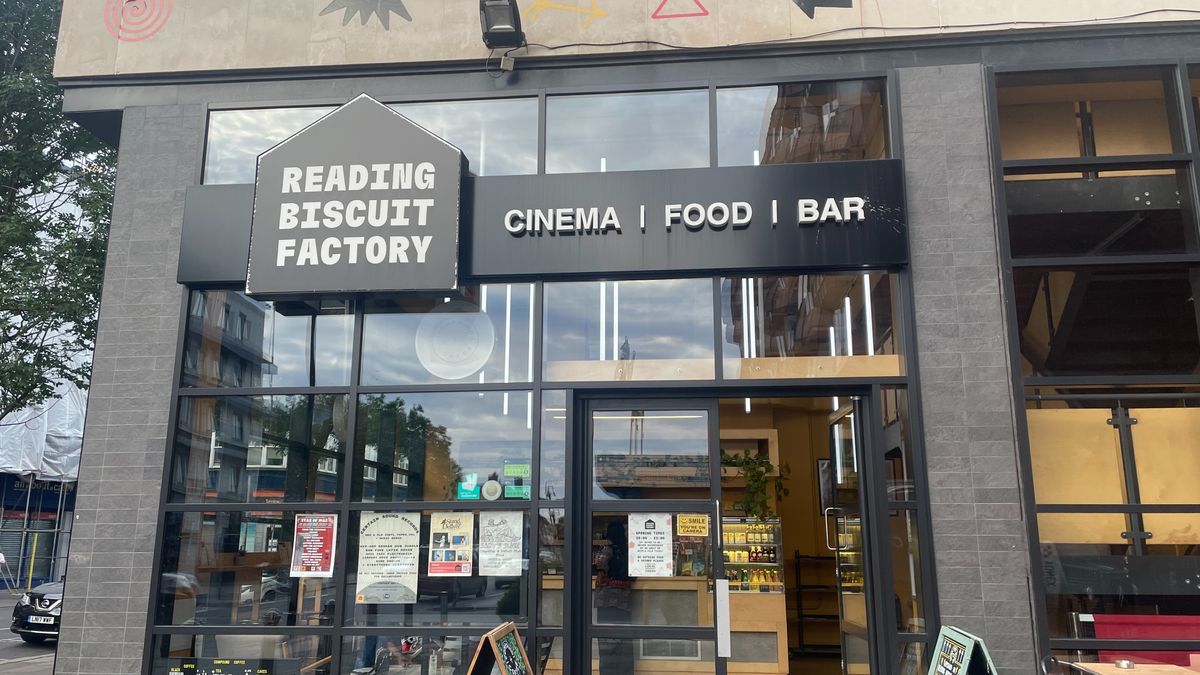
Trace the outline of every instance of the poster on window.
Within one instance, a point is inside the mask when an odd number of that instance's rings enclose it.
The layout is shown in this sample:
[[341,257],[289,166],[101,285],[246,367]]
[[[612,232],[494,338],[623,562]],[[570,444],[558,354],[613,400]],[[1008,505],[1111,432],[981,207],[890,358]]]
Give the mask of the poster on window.
[[419,513],[386,513],[364,512],[361,516],[358,550],[358,569],[355,593],[356,602],[360,604],[414,604],[417,598],[420,548],[421,517]]
[[444,577],[471,576],[473,568],[472,550],[473,548],[474,514],[459,512],[432,513],[430,526],[428,572],[430,577]]
[[518,576],[522,573],[523,519],[523,512],[482,512],[480,516],[479,529],[479,576]]
[[294,578],[333,578],[334,553],[336,546],[337,514],[299,514],[295,517],[293,545],[290,574]]
[[629,576],[634,577],[674,577],[673,534],[672,514],[667,513],[630,513],[628,517],[629,543]]

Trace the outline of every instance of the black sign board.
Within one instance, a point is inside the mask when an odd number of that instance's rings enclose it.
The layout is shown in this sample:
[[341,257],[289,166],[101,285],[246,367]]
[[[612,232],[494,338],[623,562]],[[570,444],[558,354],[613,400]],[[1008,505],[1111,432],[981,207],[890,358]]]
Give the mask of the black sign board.
[[975,636],[950,626],[944,626],[939,633],[928,675],[995,675],[997,671],[982,640]]
[[908,263],[908,253],[902,166],[898,159],[766,166],[539,176],[488,177],[474,180],[470,272],[474,278],[506,278],[556,274],[581,275],[708,272],[712,271],[880,267]]
[[502,675],[534,675],[535,671],[530,663],[519,634],[514,623],[508,622],[490,631],[483,636],[467,669],[466,675],[490,675],[493,671],[493,666]]
[[365,94],[343,106],[259,156],[246,284],[248,294],[266,296],[345,291],[451,290],[457,287],[458,239],[461,183],[465,169],[461,151]]

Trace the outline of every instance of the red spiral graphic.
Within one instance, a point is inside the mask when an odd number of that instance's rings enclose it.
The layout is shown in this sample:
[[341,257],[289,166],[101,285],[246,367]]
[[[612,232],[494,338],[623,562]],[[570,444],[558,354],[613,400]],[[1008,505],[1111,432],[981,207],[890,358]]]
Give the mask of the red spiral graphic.
[[173,0],[106,0],[105,11],[105,25],[111,35],[121,41],[132,42],[140,41],[153,36],[164,26],[170,16]]

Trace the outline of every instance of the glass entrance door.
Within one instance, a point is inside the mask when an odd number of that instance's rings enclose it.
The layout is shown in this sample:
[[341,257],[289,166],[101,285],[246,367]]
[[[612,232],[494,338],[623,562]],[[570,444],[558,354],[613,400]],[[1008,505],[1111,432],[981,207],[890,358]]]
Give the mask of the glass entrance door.
[[862,422],[864,418],[859,401],[851,401],[830,415],[829,422],[832,474],[832,503],[825,507],[823,515],[827,548],[835,558],[842,668],[843,675],[870,675],[870,625],[868,618],[869,596],[863,514],[864,509],[860,467],[863,461]]
[[716,402],[660,400],[593,401],[585,407],[589,494],[585,497],[582,537],[577,537],[582,560],[590,560],[590,575],[580,575],[577,597],[585,598],[577,616],[586,627],[584,639],[577,643],[579,661],[595,675],[667,675],[681,672],[720,675],[716,656],[715,581],[719,572],[719,523],[714,481],[720,470],[716,451]]

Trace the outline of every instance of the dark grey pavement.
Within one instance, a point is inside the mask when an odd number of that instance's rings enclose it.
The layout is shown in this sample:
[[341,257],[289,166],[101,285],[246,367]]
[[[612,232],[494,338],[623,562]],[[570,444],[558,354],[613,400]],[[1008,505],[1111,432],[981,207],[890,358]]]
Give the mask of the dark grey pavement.
[[27,644],[16,635],[6,630],[0,634],[0,673],[7,675],[50,675],[53,670],[56,642],[52,641],[40,644]]

